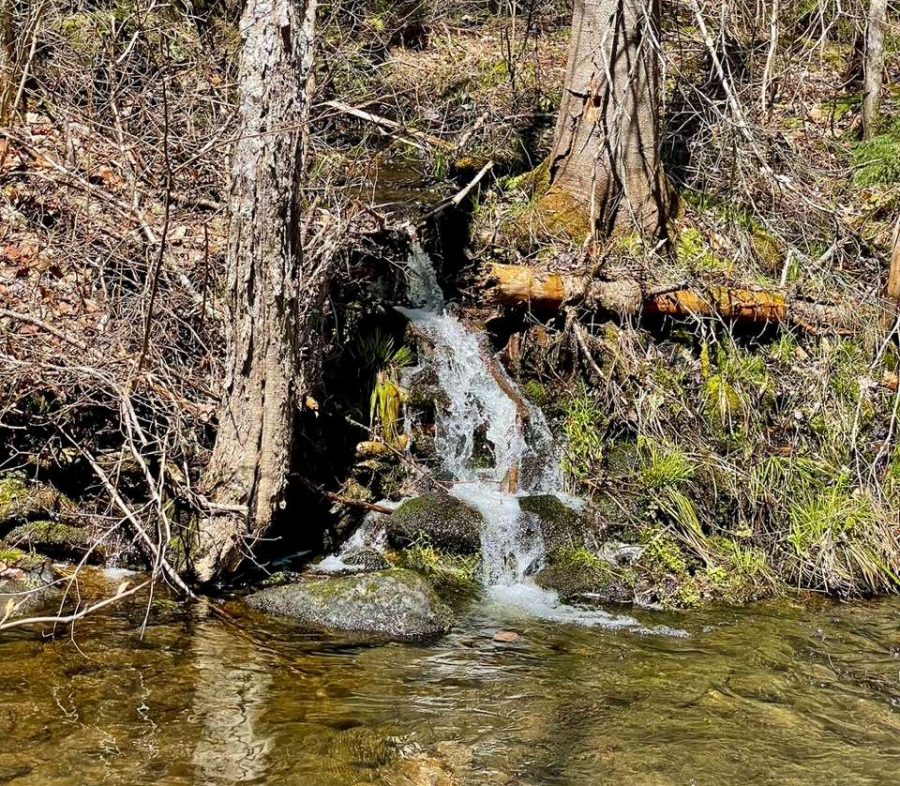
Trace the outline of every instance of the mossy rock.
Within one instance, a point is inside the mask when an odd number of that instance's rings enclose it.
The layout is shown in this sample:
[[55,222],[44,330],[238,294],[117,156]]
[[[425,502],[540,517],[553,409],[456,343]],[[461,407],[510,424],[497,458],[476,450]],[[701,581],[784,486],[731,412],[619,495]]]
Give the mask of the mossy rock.
[[19,477],[9,476],[0,479],[0,531],[6,527],[11,527],[37,517],[49,516],[71,507],[71,503],[54,489],[41,484],[29,483]]
[[87,529],[53,521],[44,520],[31,522],[17,526],[1,542],[15,548],[24,548],[57,558],[79,558],[90,553],[93,562],[102,562],[107,555],[103,544],[97,544],[91,532]]
[[0,618],[6,613],[7,604],[12,601],[15,605],[11,618],[19,617],[30,614],[47,605],[50,601],[58,596],[59,591],[54,584],[58,577],[49,562],[43,558],[14,548],[0,547]]
[[534,583],[545,589],[556,591],[563,602],[586,601],[627,605],[633,603],[635,578],[630,569],[614,566],[592,553],[584,549],[574,549],[557,555],[557,559],[536,574]]
[[391,516],[384,518],[389,542],[396,547],[404,548],[423,541],[441,550],[458,554],[474,554],[480,549],[483,520],[481,514],[450,495],[439,493],[431,493],[405,501]]
[[534,517],[540,530],[546,552],[552,562],[557,554],[568,550],[582,548],[588,545],[586,521],[580,513],[567,505],[554,495],[548,494],[523,496],[518,501],[523,513]]
[[249,606],[260,611],[292,618],[307,630],[326,633],[354,633],[392,640],[404,641],[428,639],[448,633],[452,622],[452,613],[424,578],[408,570],[391,569],[360,575],[319,579],[265,589],[251,595],[245,600]]

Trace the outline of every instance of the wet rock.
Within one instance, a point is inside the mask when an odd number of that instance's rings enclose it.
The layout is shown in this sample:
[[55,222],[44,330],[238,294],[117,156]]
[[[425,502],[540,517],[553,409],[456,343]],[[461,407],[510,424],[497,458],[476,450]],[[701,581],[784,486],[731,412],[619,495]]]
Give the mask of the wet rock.
[[33,613],[58,595],[58,589],[53,585],[58,577],[49,562],[39,556],[28,554],[17,549],[0,548],[0,619],[5,615],[8,604],[11,600],[15,606],[10,618],[19,617]]
[[483,524],[481,514],[450,495],[439,493],[431,493],[406,501],[385,521],[389,541],[396,547],[407,547],[423,539],[438,549],[451,553],[462,554],[473,554],[481,548],[480,534]]
[[262,590],[247,597],[247,604],[258,610],[293,618],[309,630],[324,632],[345,632],[369,634],[394,640],[413,640],[430,638],[449,632],[452,618],[450,610],[438,597],[426,580],[412,572],[400,568],[351,576],[318,579]]
[[106,556],[106,546],[97,543],[90,530],[53,521],[33,521],[16,527],[3,539],[2,544],[14,548],[25,548],[56,558],[79,558],[90,552],[92,562],[102,562]]
[[504,631],[499,631],[493,635],[492,640],[498,643],[514,643],[519,641],[522,636],[514,631],[502,630]]
[[583,548],[588,542],[586,522],[579,512],[567,505],[554,495],[543,494],[523,496],[518,500],[523,513],[535,519],[542,536],[546,552],[552,558],[556,554],[568,549]]
[[20,477],[0,477],[0,535],[4,529],[38,517],[48,517],[72,505],[69,501],[56,491],[45,485],[27,482]]
[[598,552],[598,556],[613,565],[619,565],[628,566],[633,565],[638,562],[646,550],[645,546],[622,543],[614,541],[609,541],[602,544]]
[[383,553],[371,548],[350,549],[342,558],[344,563],[353,568],[358,572],[371,572],[385,570],[390,568],[391,564]]
[[614,567],[599,557],[583,550],[563,554],[535,575],[535,583],[542,588],[555,591],[563,602],[586,601],[601,603],[626,605],[634,603],[634,578],[629,570]]
[[310,573],[339,576],[386,570],[392,566],[384,554],[372,548],[360,547],[348,551],[338,556],[334,555],[324,558],[320,563],[310,566]]

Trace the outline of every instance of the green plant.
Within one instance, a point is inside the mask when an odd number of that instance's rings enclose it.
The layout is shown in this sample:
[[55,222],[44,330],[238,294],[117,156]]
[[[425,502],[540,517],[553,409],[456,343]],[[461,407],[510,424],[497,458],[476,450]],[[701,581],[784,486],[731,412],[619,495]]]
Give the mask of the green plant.
[[675,486],[693,478],[695,473],[695,465],[681,448],[673,444],[655,441],[648,438],[642,438],[639,443],[643,464],[641,472],[641,480],[644,487],[651,490],[656,490],[671,486]]
[[605,422],[604,414],[598,403],[584,390],[567,401],[564,407],[564,422],[563,426],[567,442],[563,463],[564,469],[567,473],[580,480],[587,478],[595,464],[601,460],[603,453]]
[[900,119],[896,119],[880,133],[870,139],[858,142],[854,147],[852,153],[852,161],[855,168],[853,179],[856,185],[864,187],[876,185],[891,185],[900,183]]
[[364,367],[374,373],[369,405],[370,427],[375,431],[380,431],[381,438],[388,443],[393,443],[398,438],[403,393],[400,383],[400,374],[402,369],[412,364],[413,360],[412,350],[407,346],[396,347],[394,337],[377,328],[370,334],[359,337],[355,353]]

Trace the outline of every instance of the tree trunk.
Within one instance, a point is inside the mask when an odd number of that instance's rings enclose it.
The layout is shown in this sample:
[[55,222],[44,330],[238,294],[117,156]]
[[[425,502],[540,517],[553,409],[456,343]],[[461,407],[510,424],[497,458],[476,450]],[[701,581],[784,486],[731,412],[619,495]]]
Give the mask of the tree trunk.
[[0,124],[7,124],[14,111],[14,102],[17,89],[18,75],[15,40],[14,0],[0,0]]
[[864,76],[864,92],[862,116],[863,137],[867,139],[875,135],[878,124],[884,67],[884,30],[888,0],[870,0],[866,37]]
[[543,204],[550,211],[585,216],[590,230],[606,235],[620,228],[640,230],[652,235],[664,235],[666,191],[659,155],[659,58],[656,50],[659,28],[659,0],[575,0],[567,75],[550,164],[550,187]]
[[240,137],[233,150],[229,238],[227,261],[232,313],[227,335],[226,379],[215,447],[203,485],[210,503],[210,515],[201,523],[191,560],[196,579],[205,582],[234,571],[270,527],[275,512],[284,506],[298,404],[319,370],[321,342],[317,325],[326,287],[325,272],[313,268],[301,246],[299,213],[305,165],[305,125],[308,119],[316,0],[247,0],[240,27],[244,38],[239,71]]
[[900,217],[898,217],[893,234],[887,290],[887,297],[900,307]]

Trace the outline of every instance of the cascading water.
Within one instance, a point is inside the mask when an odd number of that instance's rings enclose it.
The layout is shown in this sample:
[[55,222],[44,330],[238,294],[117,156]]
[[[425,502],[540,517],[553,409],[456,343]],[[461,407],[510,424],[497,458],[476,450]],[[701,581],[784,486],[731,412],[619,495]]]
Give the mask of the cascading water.
[[[452,479],[451,494],[480,512],[485,522],[481,534],[483,581],[491,597],[506,608],[514,607],[530,615],[563,622],[666,635],[687,635],[666,627],[647,629],[631,616],[614,616],[600,609],[584,609],[562,604],[555,593],[540,589],[527,577],[543,563],[544,546],[539,529],[521,511],[518,494],[532,493],[559,494],[562,488],[561,455],[542,412],[526,402],[504,370],[490,358],[478,337],[453,316],[444,312],[444,301],[431,258],[420,245],[414,244],[407,263],[408,297],[414,308],[401,310],[431,342],[438,381],[447,403],[437,413],[435,446],[444,473]],[[487,447],[489,456],[480,455]]]
[[[410,254],[408,298],[418,308],[401,310],[433,344],[438,383],[449,403],[438,412],[436,446],[444,472],[454,481],[450,493],[480,511],[486,523],[481,534],[485,584],[489,587],[518,585],[540,562],[545,552],[539,530],[526,526],[516,494],[510,492],[511,485],[523,492],[554,492],[560,488],[561,477],[559,457],[543,413],[521,400],[515,402],[507,391],[515,391],[515,385],[500,367],[489,368],[481,341],[453,316],[443,312],[443,298],[429,255],[417,244]],[[476,455],[483,447],[489,450],[490,456]]]

